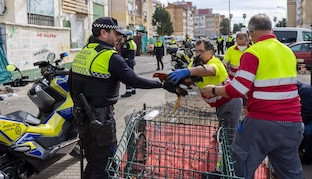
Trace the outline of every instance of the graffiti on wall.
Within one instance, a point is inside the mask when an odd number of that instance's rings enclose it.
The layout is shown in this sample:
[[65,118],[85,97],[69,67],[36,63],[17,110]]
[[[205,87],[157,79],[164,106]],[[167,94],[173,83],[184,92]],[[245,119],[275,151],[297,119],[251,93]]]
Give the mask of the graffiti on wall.
[[38,32],[37,35],[37,37],[43,37],[52,38],[56,38],[57,36],[57,34],[53,33],[46,33]]
[[50,29],[45,29],[26,26],[15,26],[7,25],[7,38],[6,42],[7,50],[7,58],[9,63],[13,63],[17,65],[21,70],[34,69],[33,62],[39,61],[46,60],[46,55],[38,55],[34,56],[35,53],[43,49],[47,49],[51,52],[56,53],[56,57],[61,53],[65,52],[70,53],[70,43],[69,32],[68,30]]
[[8,28],[8,37],[11,38],[15,39],[18,34],[18,31],[16,27],[12,26],[11,26],[9,27]]

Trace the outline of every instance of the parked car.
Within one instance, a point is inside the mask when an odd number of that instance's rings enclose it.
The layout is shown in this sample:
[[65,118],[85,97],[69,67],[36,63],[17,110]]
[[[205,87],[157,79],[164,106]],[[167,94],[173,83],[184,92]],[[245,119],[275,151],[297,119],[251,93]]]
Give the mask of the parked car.
[[290,27],[276,27],[273,29],[273,33],[276,35],[277,39],[286,45],[288,45],[297,42],[306,41],[310,41],[312,40],[311,33],[311,29],[304,28]]
[[297,62],[300,63],[305,64],[305,65],[307,69],[311,69],[311,61],[312,63],[311,54],[311,41],[302,41],[300,42],[296,42],[292,44],[289,45],[289,47],[294,53],[297,58]]

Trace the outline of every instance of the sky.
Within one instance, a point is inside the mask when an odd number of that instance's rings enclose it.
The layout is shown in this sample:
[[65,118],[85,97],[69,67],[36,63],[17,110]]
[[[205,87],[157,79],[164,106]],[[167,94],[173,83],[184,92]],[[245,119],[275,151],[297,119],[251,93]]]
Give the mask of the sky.
[[[234,23],[244,23],[243,14],[245,13],[247,16],[245,20],[245,25],[247,26],[250,18],[254,15],[259,13],[263,13],[268,15],[271,19],[273,24],[273,17],[276,16],[278,21],[283,18],[287,18],[287,0],[184,0],[186,1],[190,1],[194,4],[192,5],[197,7],[197,9],[212,8],[214,13],[219,13],[223,15],[227,18],[229,17],[229,1],[230,3],[230,11],[233,15],[231,23],[232,27]],[[180,1],[182,0],[158,0],[166,6],[168,2],[170,3]]]

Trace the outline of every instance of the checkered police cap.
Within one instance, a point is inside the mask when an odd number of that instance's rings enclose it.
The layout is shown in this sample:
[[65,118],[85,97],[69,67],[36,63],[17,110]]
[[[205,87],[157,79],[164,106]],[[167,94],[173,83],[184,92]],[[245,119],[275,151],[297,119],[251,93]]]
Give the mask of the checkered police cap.
[[113,29],[117,32],[122,35],[124,35],[124,31],[121,30],[121,27],[118,26],[118,23],[116,19],[109,17],[102,17],[97,19],[93,22],[92,27],[92,32],[99,31],[101,29]]

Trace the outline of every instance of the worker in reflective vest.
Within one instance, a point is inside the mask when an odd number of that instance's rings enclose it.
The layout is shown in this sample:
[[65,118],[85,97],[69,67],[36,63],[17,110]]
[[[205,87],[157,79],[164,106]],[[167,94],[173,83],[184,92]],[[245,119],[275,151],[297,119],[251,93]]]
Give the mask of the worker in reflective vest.
[[164,56],[164,47],[162,42],[161,42],[159,37],[157,37],[157,39],[155,43],[154,44],[154,55],[156,55],[157,63],[157,69],[155,70],[160,70],[160,64],[161,66],[162,71],[164,69],[164,65],[162,61],[162,57]]
[[[122,46],[121,49],[121,56],[125,59],[128,66],[133,70],[136,63],[135,60],[135,56],[137,48],[137,46],[134,40],[133,39],[134,35],[132,31],[127,31],[126,34],[127,35],[123,37],[127,39],[126,40]],[[133,87],[127,84],[126,85],[126,90],[125,94],[121,95],[121,97],[129,97],[132,95],[136,94],[136,92],[135,88],[131,88]]]
[[171,45],[176,45],[176,40],[172,37],[169,43]]
[[219,37],[218,37],[216,42],[217,44],[218,55],[221,55],[219,54],[223,55],[224,53],[224,40],[221,34],[220,33]]
[[226,43],[226,47],[227,49],[234,45],[235,43],[235,41],[231,34],[227,37]]
[[[98,178],[105,179],[109,178],[108,174],[105,170],[109,157],[113,157],[117,146],[116,127],[116,123],[114,117],[113,105],[118,102],[119,96],[120,81],[126,84],[139,88],[149,89],[156,88],[163,88],[173,93],[177,93],[178,86],[174,86],[169,82],[161,82],[142,78],[137,76],[129,67],[124,60],[114,49],[116,43],[123,33],[118,25],[118,21],[110,17],[102,17],[95,20],[92,25],[92,35],[89,39],[87,44],[83,48],[74,58],[68,81],[70,91],[74,104],[73,110],[81,142],[87,162],[84,173],[83,179],[93,179]],[[81,95],[82,93],[91,107],[93,112],[87,113]]]
[[[219,85],[223,85],[229,83],[228,75],[225,68],[220,59],[214,56],[214,46],[210,41],[200,40],[196,42],[196,59],[200,59],[201,62],[198,64],[198,60],[191,61],[187,68],[182,69],[178,69],[168,74],[168,79],[176,83],[182,79],[186,77],[191,76],[202,77],[203,81],[201,82],[197,82],[196,84],[200,91],[208,84]],[[242,99],[238,98],[229,98],[217,96],[212,97],[208,97],[201,93],[204,100],[212,107],[216,107],[216,112],[220,123],[223,122],[226,129],[227,133],[230,137],[230,143],[232,142],[236,127],[239,122],[240,117],[242,109]],[[203,65],[198,65],[201,63]]]
[[298,153],[298,149],[303,137],[304,126],[300,114],[300,100],[297,86],[296,57],[290,49],[277,40],[275,35],[272,32],[272,24],[270,18],[264,14],[258,14],[251,18],[248,25],[248,29],[254,45],[247,49],[242,56],[240,66],[235,76],[231,82],[224,86],[218,86],[208,85],[202,90],[205,95],[209,97],[215,96],[234,97],[243,97],[246,93],[248,97],[247,106],[248,112],[244,120],[239,124],[234,141],[231,146],[233,155],[235,162],[234,167],[238,176],[249,179],[254,178],[254,172],[267,155],[272,164],[278,178],[302,179],[302,167]]
[[236,37],[237,44],[233,46],[232,46],[226,51],[223,62],[226,67],[227,67],[229,63],[229,71],[228,69],[229,78],[232,80],[235,75],[236,71],[237,71],[240,64],[240,59],[244,51],[249,47],[248,42],[249,42],[248,39],[247,33],[243,32],[239,32]]

